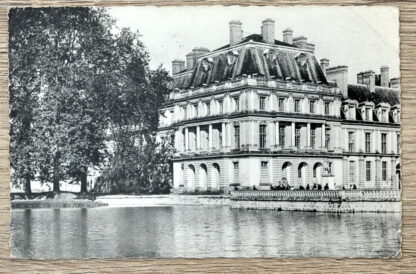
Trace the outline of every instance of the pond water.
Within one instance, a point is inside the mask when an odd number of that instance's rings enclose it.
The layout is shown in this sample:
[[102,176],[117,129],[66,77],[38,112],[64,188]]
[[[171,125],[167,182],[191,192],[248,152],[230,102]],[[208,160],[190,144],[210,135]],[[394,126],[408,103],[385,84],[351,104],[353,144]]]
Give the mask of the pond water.
[[12,234],[11,247],[13,256],[20,258],[107,258],[130,257],[160,258],[177,257],[201,258],[208,257],[386,257],[399,256],[401,241],[400,231],[401,225],[400,214],[383,214],[377,213],[355,214],[337,214],[310,212],[256,211],[234,209],[224,206],[170,206],[164,207],[99,208],[85,209],[16,209],[12,211],[11,228]]

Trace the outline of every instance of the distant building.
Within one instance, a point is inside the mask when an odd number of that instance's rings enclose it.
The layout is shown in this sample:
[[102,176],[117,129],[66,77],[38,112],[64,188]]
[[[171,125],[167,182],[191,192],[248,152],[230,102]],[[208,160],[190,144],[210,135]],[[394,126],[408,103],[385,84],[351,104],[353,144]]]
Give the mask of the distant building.
[[173,131],[176,151],[173,161],[174,179],[174,189],[189,191],[221,190],[227,192],[231,186],[239,185],[248,187],[266,185],[276,185],[284,179],[296,189],[302,186],[331,182],[330,189],[350,188],[355,185],[358,189],[400,189],[400,79],[389,79],[389,68],[382,66],[380,76],[371,70],[357,74],[357,84],[347,84],[348,70],[347,66],[329,67],[329,59],[317,60],[314,54],[315,45],[308,42],[306,37],[293,38],[293,31],[289,29],[283,30],[283,41],[275,40],[275,22],[271,19],[265,19],[261,27],[261,33],[242,37],[242,24],[238,21],[230,21],[230,44],[212,51],[204,48],[196,48],[186,56],[186,61],[176,60],[172,62],[173,80],[168,103],[161,109],[160,136]]

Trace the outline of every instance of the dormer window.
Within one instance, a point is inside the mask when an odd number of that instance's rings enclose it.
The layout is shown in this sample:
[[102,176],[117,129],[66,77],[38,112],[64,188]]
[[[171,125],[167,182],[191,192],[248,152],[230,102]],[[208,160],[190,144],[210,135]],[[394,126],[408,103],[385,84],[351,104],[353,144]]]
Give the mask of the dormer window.
[[348,105],[347,112],[347,119],[354,120],[356,119],[356,115],[355,115],[356,113],[355,106],[350,105],[349,107]]
[[366,116],[365,119],[369,121],[373,120],[372,119],[372,108],[366,108],[365,113],[366,113],[365,116]]
[[307,61],[308,57],[307,54],[303,53],[300,53],[296,58],[296,62],[298,66],[302,82],[303,81],[310,81],[309,73],[308,72],[308,65]]
[[381,121],[384,122],[388,122],[388,114],[387,109],[382,109],[381,112],[381,117],[382,117]]
[[236,59],[237,59],[238,53],[237,51],[232,51],[228,52],[226,56],[227,60],[227,62],[228,66],[229,66],[233,65]]
[[391,108],[393,119],[394,122],[396,123],[400,123],[400,107],[397,105],[396,105]]

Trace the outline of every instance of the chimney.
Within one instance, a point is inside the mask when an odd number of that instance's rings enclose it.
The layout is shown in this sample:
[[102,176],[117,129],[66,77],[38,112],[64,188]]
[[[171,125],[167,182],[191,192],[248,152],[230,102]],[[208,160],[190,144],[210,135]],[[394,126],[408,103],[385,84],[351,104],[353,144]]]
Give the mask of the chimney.
[[173,75],[176,74],[185,69],[185,61],[177,59],[176,59],[172,61],[172,73]]
[[292,30],[289,28],[288,28],[283,31],[283,42],[290,44],[294,43],[293,42],[293,30]]
[[293,38],[293,45],[294,45],[300,48],[305,49],[307,48],[307,38],[303,36],[301,36],[299,37]]
[[380,75],[380,86],[385,87],[389,87],[389,67],[387,66],[382,66],[380,69],[381,74]]
[[315,44],[311,43],[307,43],[306,47],[307,49],[308,50],[313,53],[314,53],[315,49]]
[[363,84],[363,72],[361,72],[357,74],[357,84]]
[[194,67],[193,54],[193,53],[191,52],[187,54],[186,57],[186,69],[189,70],[193,68]]
[[344,98],[348,98],[348,67],[346,66],[338,66],[336,67],[327,68],[326,71],[326,76],[327,80],[331,81],[336,82],[337,86],[339,87]]
[[375,72],[370,70],[370,71],[363,72],[363,84],[367,85],[371,93],[375,92]]
[[262,24],[261,31],[263,39],[266,43],[270,44],[274,44],[275,42],[275,21],[269,18],[264,20],[263,19]]
[[390,88],[393,88],[400,89],[400,78],[392,78],[390,81]]
[[321,69],[323,73],[325,76],[326,78],[326,73],[327,69],[329,66],[329,60],[330,59],[324,58],[320,60]]
[[241,42],[242,40],[242,24],[240,21],[236,20],[233,20],[229,22],[230,36],[230,46],[233,46]]
[[199,47],[192,49],[192,52],[191,52],[186,55],[187,65],[187,70],[193,69],[196,63],[198,58],[202,55],[206,54],[206,53],[210,52],[207,48]]

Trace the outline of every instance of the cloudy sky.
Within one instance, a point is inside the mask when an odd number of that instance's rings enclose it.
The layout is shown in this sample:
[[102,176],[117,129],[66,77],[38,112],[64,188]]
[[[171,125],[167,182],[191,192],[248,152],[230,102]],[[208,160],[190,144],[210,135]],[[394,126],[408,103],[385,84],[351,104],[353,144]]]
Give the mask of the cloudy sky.
[[356,74],[361,71],[372,70],[379,74],[379,68],[383,65],[388,65],[390,69],[390,78],[399,77],[399,13],[396,8],[388,7],[298,7],[247,7],[195,6],[193,7],[131,7],[109,8],[110,14],[116,18],[120,27],[128,27],[141,33],[142,39],[150,54],[151,60],[150,67],[155,68],[161,64],[170,71],[172,59],[185,59],[185,55],[195,47],[205,47],[212,50],[229,43],[229,33],[228,22],[234,19],[241,20],[243,27],[244,36],[256,33],[261,33],[260,29],[262,20],[270,17],[276,21],[276,39],[282,40],[282,30],[289,27],[294,31],[294,37],[301,35],[307,37],[308,41],[316,45],[315,54],[319,60],[324,57],[330,59],[330,66],[345,65],[349,67],[349,83],[356,83]]

